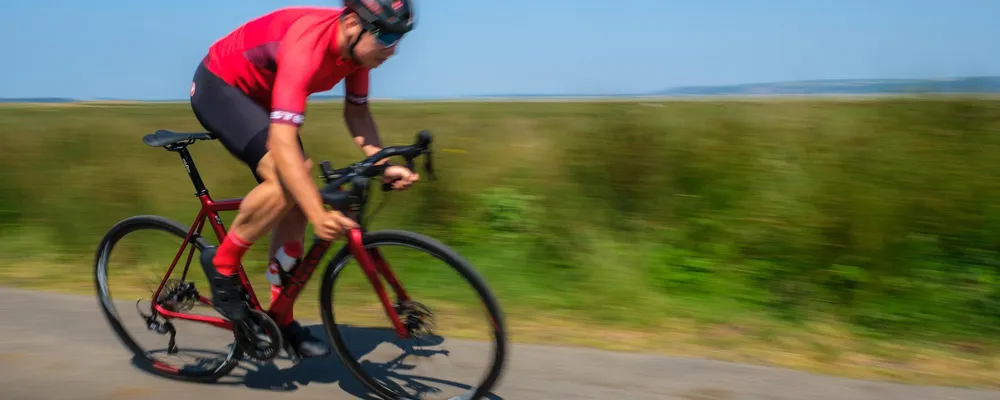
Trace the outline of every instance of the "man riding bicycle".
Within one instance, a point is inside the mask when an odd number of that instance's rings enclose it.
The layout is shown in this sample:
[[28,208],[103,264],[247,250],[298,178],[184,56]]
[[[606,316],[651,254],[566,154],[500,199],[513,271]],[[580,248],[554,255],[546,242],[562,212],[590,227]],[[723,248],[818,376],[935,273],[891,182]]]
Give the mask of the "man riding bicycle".
[[[249,21],[212,45],[195,73],[191,88],[191,105],[197,119],[231,154],[249,166],[259,184],[246,195],[230,230],[219,246],[205,249],[201,261],[211,282],[215,309],[234,322],[246,318],[248,311],[245,292],[236,272],[247,249],[268,231],[272,229],[268,255],[273,258],[279,247],[302,249],[307,221],[312,223],[317,237],[333,241],[358,224],[339,212],[325,210],[316,186],[310,177],[311,163],[305,154],[298,130],[304,121],[307,97],[311,94],[328,90],[341,81],[345,81],[344,121],[355,142],[368,157],[383,147],[367,105],[370,69],[377,67],[394,54],[396,43],[414,27],[411,0],[344,0],[344,8],[308,7],[284,8]],[[285,336],[305,358],[329,354],[329,349],[288,315],[288,320],[277,321]],[[383,174],[396,190],[404,190],[418,180],[418,175],[402,166],[388,166]],[[272,285],[272,297],[278,291]]]

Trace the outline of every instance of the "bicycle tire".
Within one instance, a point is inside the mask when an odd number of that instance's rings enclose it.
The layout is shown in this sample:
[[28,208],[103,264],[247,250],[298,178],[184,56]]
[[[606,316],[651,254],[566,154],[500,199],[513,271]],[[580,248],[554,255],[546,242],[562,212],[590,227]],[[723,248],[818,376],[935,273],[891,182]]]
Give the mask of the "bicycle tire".
[[[182,240],[188,235],[187,227],[175,221],[156,215],[137,215],[123,220],[114,225],[106,234],[98,246],[95,257],[94,276],[98,299],[103,314],[121,342],[135,355],[135,359],[149,371],[160,376],[184,381],[201,383],[214,382],[227,375],[238,365],[242,356],[233,345],[225,361],[218,367],[212,370],[200,373],[179,369],[174,372],[155,367],[159,362],[148,355],[128,333],[120,320],[107,286],[107,261],[116,243],[130,233],[148,229],[163,231],[177,236]],[[200,252],[210,245],[203,237],[196,235],[189,242]]]
[[[495,296],[482,276],[463,258],[455,251],[435,239],[414,232],[398,230],[381,230],[362,234],[362,244],[367,248],[388,244],[405,246],[425,252],[443,261],[462,276],[475,290],[486,309],[493,324],[493,330],[496,343],[490,372],[482,379],[471,397],[453,397],[453,399],[469,400],[485,398],[490,392],[499,380],[504,370],[507,356],[507,332],[503,313]],[[337,328],[336,319],[332,310],[333,286],[347,262],[354,257],[344,248],[330,261],[324,273],[320,293],[320,304],[324,325],[329,341],[348,371],[371,391],[386,400],[409,400],[409,398],[400,396],[362,370],[358,362],[348,353],[345,341]]]

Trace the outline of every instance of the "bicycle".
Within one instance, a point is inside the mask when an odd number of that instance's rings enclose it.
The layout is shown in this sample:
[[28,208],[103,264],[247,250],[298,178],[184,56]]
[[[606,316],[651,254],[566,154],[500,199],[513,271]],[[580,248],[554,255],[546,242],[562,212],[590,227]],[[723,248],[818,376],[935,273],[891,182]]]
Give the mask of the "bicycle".
[[[211,300],[199,294],[193,282],[184,283],[195,251],[201,251],[210,244],[201,234],[207,220],[220,242],[227,232],[219,213],[238,210],[242,198],[214,201],[201,178],[188,147],[198,141],[216,139],[208,133],[175,133],[164,129],[143,136],[145,145],[178,153],[202,205],[194,221],[188,228],[173,220],[158,215],[137,215],[118,221],[105,235],[97,248],[94,271],[99,302],[104,315],[118,337],[150,371],[165,377],[198,382],[213,382],[227,375],[245,358],[260,362],[275,359],[283,348],[293,362],[298,363],[302,358],[283,339],[275,321],[288,313],[332,243],[315,237],[299,262],[289,271],[280,293],[267,310],[262,307],[241,264],[238,272],[248,295],[251,317],[246,323],[235,324],[228,319],[186,313],[196,301],[211,307]],[[398,337],[405,338],[428,334],[433,323],[433,315],[428,308],[411,298],[378,250],[378,245],[397,244],[417,249],[444,261],[473,287],[486,311],[495,341],[489,371],[480,381],[478,386],[453,399],[477,399],[486,396],[497,382],[503,370],[507,351],[507,336],[503,313],[494,295],[478,272],[454,250],[431,238],[417,233],[400,230],[366,231],[363,217],[370,190],[369,180],[381,174],[385,167],[374,164],[388,157],[403,156],[412,171],[415,157],[425,156],[425,168],[430,180],[434,180],[430,147],[431,134],[420,130],[413,145],[387,147],[364,160],[333,170],[327,160],[320,163],[321,176],[327,183],[320,190],[324,204],[347,212],[361,227],[346,234],[346,243],[327,264],[322,277],[319,300],[326,337],[348,371],[374,393],[385,399],[404,399],[362,370],[358,361],[349,356],[344,338],[336,329],[337,321],[331,306],[333,286],[351,256],[356,259],[380,301],[386,315]],[[177,353],[176,330],[170,320],[187,320],[233,331],[234,342],[229,353],[220,365],[205,371],[181,369],[163,363],[146,354],[126,331],[111,299],[107,285],[107,261],[116,244],[128,234],[147,229],[160,230],[184,239],[153,296],[148,314],[138,310],[147,328],[161,335],[170,335],[167,353]],[[169,279],[189,243],[191,247],[180,281]],[[396,301],[392,302],[380,279],[384,279],[395,294]],[[382,191],[391,191],[390,183],[383,183]],[[350,183],[350,190],[341,188]]]

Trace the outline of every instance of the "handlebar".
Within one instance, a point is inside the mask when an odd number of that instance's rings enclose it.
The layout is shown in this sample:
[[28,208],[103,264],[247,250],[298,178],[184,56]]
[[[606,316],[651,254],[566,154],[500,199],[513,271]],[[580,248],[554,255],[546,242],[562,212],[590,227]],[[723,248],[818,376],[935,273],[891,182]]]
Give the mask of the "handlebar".
[[[426,131],[420,131],[416,136],[415,144],[385,147],[378,152],[360,161],[339,169],[333,169],[328,161],[320,162],[321,176],[328,184],[320,190],[321,196],[326,204],[339,208],[344,207],[354,209],[361,206],[364,201],[368,186],[368,180],[383,173],[388,166],[375,164],[384,159],[395,156],[401,156],[405,158],[407,168],[414,172],[413,160],[422,155],[426,155],[424,168],[430,180],[435,180],[430,147],[432,140],[431,134]],[[382,190],[387,191],[391,190],[391,183],[383,183]],[[352,186],[350,190],[341,190],[341,186],[351,182]]]

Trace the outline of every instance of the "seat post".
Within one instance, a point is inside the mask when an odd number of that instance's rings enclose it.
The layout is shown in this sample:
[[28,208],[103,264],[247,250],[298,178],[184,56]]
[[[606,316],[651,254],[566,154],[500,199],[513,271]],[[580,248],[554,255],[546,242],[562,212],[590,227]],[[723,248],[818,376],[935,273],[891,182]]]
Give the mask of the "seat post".
[[194,162],[185,144],[173,149],[171,150],[178,152],[191,180],[196,192],[196,196],[201,196],[207,194],[208,192],[202,180]]

